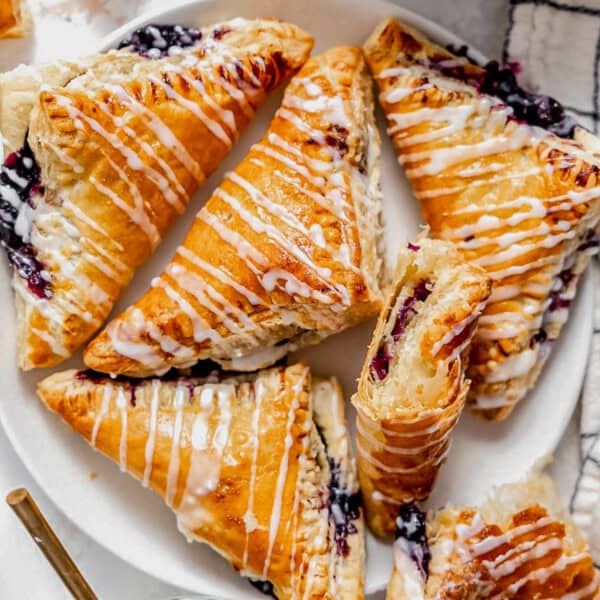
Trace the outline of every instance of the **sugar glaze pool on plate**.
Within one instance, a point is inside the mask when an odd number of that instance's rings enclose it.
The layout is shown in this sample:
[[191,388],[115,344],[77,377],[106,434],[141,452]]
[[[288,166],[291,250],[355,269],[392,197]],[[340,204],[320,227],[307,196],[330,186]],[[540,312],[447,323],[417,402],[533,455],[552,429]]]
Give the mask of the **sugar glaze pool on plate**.
[[[158,498],[93,450],[43,407],[35,395],[35,383],[52,370],[21,374],[15,365],[15,326],[7,260],[0,260],[0,305],[6,308],[0,335],[0,383],[4,392],[0,407],[0,419],[17,452],[39,484],[72,521],[95,540],[137,568],[181,588],[225,598],[264,598],[233,572],[230,566],[205,545],[189,545],[177,530],[173,513]],[[478,502],[493,484],[507,482],[522,476],[537,458],[554,450],[572,414],[583,376],[591,332],[592,282],[586,277],[571,312],[571,318],[533,394],[521,403],[509,420],[498,424],[486,423],[466,412],[455,434],[453,448],[442,471],[430,503],[435,507],[447,502]],[[148,22],[201,26],[238,16],[250,17],[273,16],[292,21],[316,36],[315,53],[340,44],[361,44],[380,20],[393,14],[418,27],[443,44],[461,44],[461,40],[431,22],[386,2],[355,0],[193,0],[143,19],[135,20],[109,36],[104,47],[112,47],[138,27]],[[139,272],[114,311],[118,313],[146,290],[152,277],[160,272],[185,234],[193,216],[227,172],[243,158],[250,144],[260,139],[281,99],[280,91],[269,99],[219,170],[205,184],[176,225],[171,229],[155,255]],[[395,154],[382,126],[385,230],[389,262],[393,265],[397,248],[415,235],[421,221],[418,207],[396,161]],[[308,361],[317,374],[339,376],[348,398],[354,389],[374,324],[368,323],[295,355]],[[367,592],[383,588],[389,577],[392,558],[390,548],[368,536]],[[55,371],[82,365],[80,354]],[[98,475],[92,482],[89,476],[92,471]]]

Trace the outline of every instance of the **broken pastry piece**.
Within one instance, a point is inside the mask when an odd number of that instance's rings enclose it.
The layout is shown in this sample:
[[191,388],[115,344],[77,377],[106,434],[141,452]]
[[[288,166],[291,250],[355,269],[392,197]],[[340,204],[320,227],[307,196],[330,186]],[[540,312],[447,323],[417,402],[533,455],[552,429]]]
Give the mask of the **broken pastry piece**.
[[552,481],[547,475],[534,473],[527,481],[500,486],[485,503],[478,507],[447,507],[439,511],[425,523],[425,515],[413,506],[405,505],[398,520],[397,539],[394,545],[394,569],[386,600],[417,600],[440,599],[482,600],[495,598],[505,600],[535,600],[541,598],[580,600],[598,600],[600,596],[600,577],[595,569],[588,545],[562,506]]
[[344,405],[338,382],[333,379],[312,381],[307,366],[299,365],[222,379],[215,373],[204,378],[178,377],[168,380],[116,380],[91,372],[68,371],[50,376],[39,385],[38,392],[43,401],[90,444],[158,494],[174,510],[180,531],[190,540],[208,543],[256,586],[282,600],[297,598],[354,600],[363,598],[364,558],[364,528],[356,475],[344,415]]
[[0,0],[0,38],[16,38],[23,37],[30,28],[31,24],[31,16],[23,0]]
[[170,225],[177,219],[198,187],[216,169],[270,92],[304,63],[312,46],[312,38],[293,25],[271,20],[236,19],[201,31],[177,26],[148,26],[132,35],[123,48],[77,61],[60,61],[49,65],[21,67],[0,76],[0,121],[5,159],[0,171],[0,240],[12,267],[18,326],[18,362],[23,369],[56,365],[71,355],[98,329],[138,267],[152,254]]
[[152,281],[152,287],[138,302],[113,320],[85,351],[84,360],[92,370],[138,377],[165,372],[172,367],[184,368],[202,359],[212,359],[228,370],[249,371],[270,365],[293,350],[309,345],[376,315],[381,307],[380,196],[379,137],[374,122],[371,82],[360,47],[338,47],[310,59],[287,87],[283,101],[263,139],[252,147],[242,162],[227,176],[197,216],[184,241],[162,274]]
[[432,43],[421,33],[392,18],[379,25],[364,46],[367,59],[379,87],[379,98],[387,118],[388,130],[433,237],[453,241],[469,261],[484,268],[494,282],[494,289],[473,342],[468,375],[472,380],[470,399],[474,408],[489,419],[504,419],[534,384],[566,320],[582,272],[599,247],[600,191],[598,139],[579,128],[556,101],[546,96],[529,94],[518,86],[513,71],[491,62],[485,68]]
[[368,524],[375,534],[382,537],[392,537],[399,511],[404,503],[424,500],[429,494],[449,448],[450,437],[463,408],[469,384],[465,376],[470,343],[491,290],[491,282],[481,268],[467,264],[451,243],[421,238],[400,252],[394,280],[370,345],[353,402],[357,410],[357,437],[359,474]]

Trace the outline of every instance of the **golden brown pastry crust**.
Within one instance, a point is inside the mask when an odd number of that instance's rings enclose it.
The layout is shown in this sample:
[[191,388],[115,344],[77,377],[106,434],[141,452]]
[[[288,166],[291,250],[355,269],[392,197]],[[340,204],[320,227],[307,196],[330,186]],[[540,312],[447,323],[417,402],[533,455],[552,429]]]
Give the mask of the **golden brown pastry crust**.
[[553,483],[548,476],[534,474],[526,482],[502,486],[479,508],[447,507],[437,513],[426,525],[431,552],[428,583],[414,581],[418,593],[407,594],[406,568],[402,573],[403,556],[399,555],[387,595],[387,600],[412,600],[435,598],[450,600],[475,600],[500,597],[504,600],[533,600],[539,598],[555,598],[593,600],[600,598],[600,576],[595,571],[588,546],[560,503]]
[[0,38],[15,38],[22,37],[30,27],[31,17],[27,9],[26,5],[19,0],[0,0]]
[[89,367],[104,372],[142,376],[209,357],[231,370],[253,370],[273,363],[292,349],[312,343],[376,314],[380,306],[379,212],[379,139],[374,126],[371,86],[361,49],[341,46],[309,60],[288,86],[283,103],[263,139],[227,177],[200,212],[177,254],[150,290],[137,303],[113,321],[88,347],[83,358]]
[[[449,447],[450,436],[462,411],[469,385],[465,377],[466,363],[470,342],[491,289],[491,282],[480,268],[467,264],[451,243],[421,238],[400,253],[394,281],[381,314],[367,354],[353,403],[357,409],[357,437],[359,473],[369,527],[377,536],[390,537],[395,532],[395,520],[402,503],[427,499]],[[377,366],[383,356],[390,357],[387,370]],[[400,318],[405,320],[401,331],[397,324]],[[394,332],[399,332],[393,343]]]
[[[340,554],[329,500],[332,467],[339,468],[345,489],[356,492],[356,478],[344,421],[334,428],[322,411],[336,412],[343,418],[342,400],[335,381],[318,382],[319,393],[312,396],[309,368],[300,364],[250,375],[220,380],[214,374],[203,380],[186,377],[172,380],[115,380],[88,372],[67,371],[50,376],[39,384],[38,393],[44,402],[92,445],[159,494],[176,513],[180,530],[190,539],[208,543],[246,577],[271,582],[279,599],[305,598],[324,600],[362,598],[363,554],[362,516],[357,514],[355,531],[348,537],[348,552]],[[313,397],[320,430],[320,435],[313,423]]]
[[[7,129],[8,148],[28,129],[27,140],[40,167],[43,192],[33,197],[31,243],[50,280],[50,297],[40,298],[31,293],[24,279],[14,276],[19,327],[19,363],[25,369],[56,364],[71,354],[98,329],[137,267],[150,256],[167,228],[182,213],[192,193],[219,164],[268,93],[303,64],[312,48],[312,38],[295,26],[277,21],[236,19],[222,25],[218,41],[207,28],[199,45],[155,61],[124,50],[86,59],[78,63],[62,63],[28,71],[20,69],[1,78],[0,129]],[[10,109],[23,101],[23,106],[15,116]]]
[[484,267],[493,280],[495,288],[473,343],[469,376],[473,380],[470,395],[474,408],[493,420],[505,418],[534,383],[566,319],[567,308],[576,291],[577,282],[598,242],[596,231],[600,217],[599,160],[590,142],[582,143],[582,131],[575,129],[575,140],[562,139],[543,130],[517,122],[512,116],[512,110],[496,99],[479,93],[473,85],[441,74],[440,70],[462,70],[465,79],[481,77],[484,70],[433,44],[420,33],[393,19],[379,25],[366,43],[365,54],[380,89],[380,100],[387,117],[391,136],[433,236],[454,241],[469,260]]

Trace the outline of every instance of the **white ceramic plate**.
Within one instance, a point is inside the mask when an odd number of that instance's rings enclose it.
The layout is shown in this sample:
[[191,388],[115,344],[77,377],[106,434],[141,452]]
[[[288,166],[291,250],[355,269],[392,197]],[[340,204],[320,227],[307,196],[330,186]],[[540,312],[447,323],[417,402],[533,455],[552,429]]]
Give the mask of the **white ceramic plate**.
[[[0,306],[5,310],[0,331],[0,383],[1,387],[0,420],[20,457],[51,499],[86,533],[129,563],[150,574],[182,588],[226,598],[261,597],[209,548],[199,544],[189,545],[176,529],[174,515],[159,499],[90,448],[43,407],[35,395],[35,383],[49,372],[19,373],[15,363],[15,328],[7,262],[1,260]],[[465,413],[454,437],[454,445],[430,503],[435,507],[447,502],[478,502],[491,486],[521,477],[537,458],[554,450],[571,416],[581,384],[591,334],[592,288],[590,280],[585,281],[572,310],[572,317],[534,393],[521,403],[509,421],[492,425]],[[361,44],[381,19],[394,14],[422,29],[444,45],[461,41],[440,27],[394,5],[372,0],[246,0],[199,1],[195,0],[126,25],[107,39],[104,47],[111,47],[129,32],[147,21],[201,26],[232,17],[276,16],[293,22],[309,31],[316,39],[315,53],[339,44]],[[225,174],[243,158],[250,144],[261,137],[280,101],[281,93],[273,94],[220,169],[194,198],[187,212],[167,236],[156,255],[140,271],[116,309],[118,313],[140,295],[172,255],[195,214]],[[384,132],[383,176],[386,236],[389,257],[393,264],[397,248],[416,234],[420,221],[419,209],[398,167],[391,145]],[[334,374],[342,380],[347,395],[352,394],[374,323],[369,323],[331,338],[318,347],[300,353],[319,374]],[[391,549],[369,537],[368,542],[367,592],[373,592],[385,586],[391,569]],[[79,355],[60,369],[82,364]]]

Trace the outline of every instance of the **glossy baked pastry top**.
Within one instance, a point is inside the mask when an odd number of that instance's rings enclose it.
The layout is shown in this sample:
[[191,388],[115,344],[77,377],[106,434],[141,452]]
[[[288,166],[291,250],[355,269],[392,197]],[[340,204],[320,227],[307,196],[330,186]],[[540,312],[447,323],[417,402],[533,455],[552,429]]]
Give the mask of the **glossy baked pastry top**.
[[454,242],[470,262],[484,267],[494,282],[494,291],[479,324],[470,359],[471,399],[475,408],[491,419],[505,418],[534,383],[568,315],[580,275],[599,244],[600,197],[599,160],[593,149],[599,141],[578,127],[557,102],[547,97],[528,94],[518,87],[512,71],[492,63],[483,68],[430,42],[420,33],[393,19],[379,25],[365,45],[365,52],[379,88],[381,104],[387,116],[388,130],[433,236]]
[[153,252],[167,228],[184,210],[192,194],[223,159],[268,93],[303,64],[312,48],[312,38],[293,25],[272,20],[235,19],[204,30],[151,27],[135,33],[122,49],[72,62],[61,61],[47,65],[19,68],[0,76],[0,127],[4,141],[4,163],[0,175],[0,239],[13,266],[17,308],[19,364],[26,369],[60,363],[96,332],[139,265]]
[[376,314],[381,306],[380,284],[381,264],[379,245],[380,230],[379,137],[374,124],[371,82],[360,47],[338,47],[310,59],[288,86],[282,104],[263,139],[251,148],[244,160],[229,174],[200,211],[184,241],[162,274],[152,281],[152,288],[134,305],[118,317],[86,348],[84,359],[89,368],[108,373],[142,376],[192,364],[207,357],[232,370],[251,370],[272,364],[290,351],[317,341]]
[[343,398],[337,381],[324,379],[312,382],[308,367],[301,364],[223,380],[214,373],[203,378],[177,376],[172,379],[116,380],[91,372],[68,371],[50,376],[37,387],[42,400],[95,448],[160,495],[175,512],[179,529],[190,540],[208,543],[257,587],[281,599],[363,599],[364,557],[363,525],[356,474],[345,423]]
[[398,521],[398,538],[394,546],[394,571],[387,594],[387,600],[443,599],[448,600],[531,600],[546,598],[569,600],[597,600],[600,596],[600,576],[595,570],[589,547],[561,504],[551,479],[545,475],[534,474],[525,482],[500,486],[481,507],[447,507],[436,513],[426,524],[423,513],[406,510]]
[[491,289],[491,282],[482,269],[468,264],[454,246],[447,242],[422,238],[400,251],[395,275],[369,347],[353,403],[357,410],[357,441],[359,474],[369,526],[376,535],[390,538],[395,530],[395,521],[403,504],[427,499],[439,470],[449,451],[451,434],[463,409],[469,385],[465,375],[471,340]]

